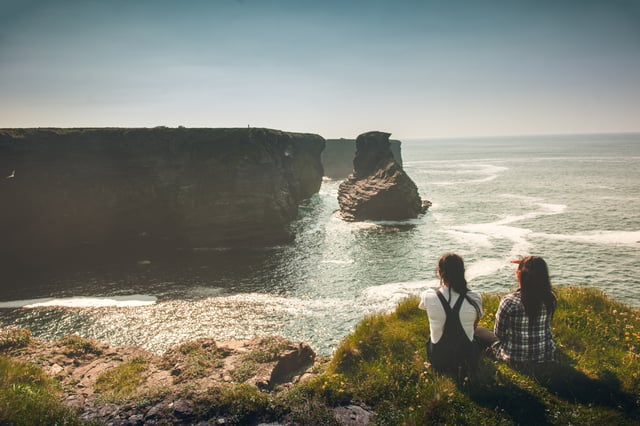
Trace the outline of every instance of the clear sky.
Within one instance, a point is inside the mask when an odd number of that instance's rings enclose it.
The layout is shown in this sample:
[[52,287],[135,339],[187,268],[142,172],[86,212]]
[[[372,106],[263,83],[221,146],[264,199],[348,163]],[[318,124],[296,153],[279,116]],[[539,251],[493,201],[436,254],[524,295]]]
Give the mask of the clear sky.
[[406,138],[640,131],[640,0],[347,0],[343,1],[321,0],[0,0],[0,127],[153,127],[158,125],[196,127],[264,127],[321,134],[325,137],[354,137],[367,130],[389,131],[393,138]]

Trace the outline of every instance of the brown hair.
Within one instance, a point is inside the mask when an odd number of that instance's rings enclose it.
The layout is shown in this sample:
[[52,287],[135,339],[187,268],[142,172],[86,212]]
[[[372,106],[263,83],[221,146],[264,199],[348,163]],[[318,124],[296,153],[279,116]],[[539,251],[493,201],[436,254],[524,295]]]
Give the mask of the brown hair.
[[553,292],[551,285],[547,264],[541,257],[535,256],[527,256],[519,263],[518,270],[520,274],[521,298],[526,313],[530,320],[533,320],[540,312],[543,303],[548,313],[552,316],[555,310],[556,304],[556,297]]
[[467,282],[465,278],[465,271],[463,259],[459,255],[452,253],[447,253],[440,257],[438,263],[437,272],[444,283],[459,294],[464,294],[468,291]]

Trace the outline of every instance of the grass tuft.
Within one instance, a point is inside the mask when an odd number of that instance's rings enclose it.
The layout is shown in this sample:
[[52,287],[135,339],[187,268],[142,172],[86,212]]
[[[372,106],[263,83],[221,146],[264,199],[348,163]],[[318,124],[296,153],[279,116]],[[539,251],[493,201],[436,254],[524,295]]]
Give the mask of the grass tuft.
[[30,330],[22,329],[16,327],[8,326],[10,327],[5,327],[0,330],[0,351],[3,351],[12,349],[16,349],[28,346],[32,339],[32,334]]
[[106,402],[120,402],[131,398],[139,393],[139,385],[143,382],[144,374],[148,369],[148,360],[143,357],[136,357],[113,368],[102,373],[96,380],[95,391],[102,394],[102,399]]
[[30,363],[3,356],[0,356],[0,424],[15,425],[43,425],[47,424],[70,425],[80,424],[77,414],[61,404],[58,398],[61,392],[57,383],[46,375],[42,369]]
[[56,342],[65,349],[64,352],[66,355],[71,357],[80,356],[91,354],[97,355],[101,355],[103,351],[98,342],[92,339],[86,339],[78,335],[67,335]]

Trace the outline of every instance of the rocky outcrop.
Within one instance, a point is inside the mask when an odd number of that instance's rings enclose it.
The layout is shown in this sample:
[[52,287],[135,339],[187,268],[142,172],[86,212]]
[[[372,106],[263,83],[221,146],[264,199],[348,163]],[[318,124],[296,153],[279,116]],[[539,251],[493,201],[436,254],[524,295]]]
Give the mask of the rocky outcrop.
[[[304,343],[296,344],[277,336],[258,338],[248,341],[217,342],[210,338],[203,338],[182,344],[160,356],[154,355],[137,346],[122,346],[112,347],[100,342],[75,336],[67,336],[55,342],[33,339],[25,346],[8,349],[0,347],[0,353],[39,365],[47,373],[59,381],[64,392],[63,403],[77,411],[81,419],[103,424],[192,424],[198,421],[216,421],[215,413],[210,412],[216,394],[227,391],[237,385],[249,386],[268,393],[277,387],[285,389],[293,384],[317,375],[312,370],[316,359],[314,351]],[[128,388],[121,386],[119,374],[128,373],[127,379],[136,385]]]
[[[327,139],[325,149],[323,150],[321,158],[324,169],[324,175],[332,179],[344,179],[350,175],[353,171],[353,160],[356,150],[356,141],[353,139]],[[397,140],[389,140],[391,152],[396,162],[402,167],[401,141]]]
[[120,251],[133,248],[156,249],[163,247],[212,247],[246,245],[268,245],[290,240],[289,224],[296,216],[299,203],[319,190],[323,173],[320,157],[325,141],[319,135],[292,133],[260,128],[214,129],[160,128],[146,129],[96,129],[0,129],[0,228],[5,254],[38,250],[48,253],[60,249],[84,249],[97,247]]
[[431,203],[420,199],[416,185],[395,160],[389,148],[389,133],[373,131],[358,136],[356,143],[356,153],[353,162],[353,173],[339,185],[338,199],[342,218],[348,221],[375,220],[400,220],[414,218],[424,213]]

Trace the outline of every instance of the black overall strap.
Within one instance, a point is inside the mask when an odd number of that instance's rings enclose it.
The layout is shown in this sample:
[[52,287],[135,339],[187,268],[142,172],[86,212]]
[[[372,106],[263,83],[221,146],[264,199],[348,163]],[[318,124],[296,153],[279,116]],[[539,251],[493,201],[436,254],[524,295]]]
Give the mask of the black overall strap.
[[459,296],[452,309],[449,304],[443,295],[440,290],[436,290],[436,293],[444,309],[447,316],[447,318],[451,312],[459,313],[462,303],[466,297],[466,293]]

